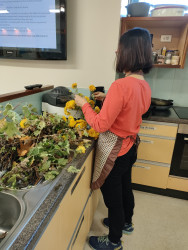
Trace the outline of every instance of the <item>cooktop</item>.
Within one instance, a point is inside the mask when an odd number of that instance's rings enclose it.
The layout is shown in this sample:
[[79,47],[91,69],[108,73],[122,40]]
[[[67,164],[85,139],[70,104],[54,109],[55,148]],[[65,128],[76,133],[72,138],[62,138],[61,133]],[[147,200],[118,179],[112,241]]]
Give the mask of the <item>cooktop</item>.
[[172,108],[174,109],[174,110],[180,119],[188,119],[188,107],[180,107],[176,106]]

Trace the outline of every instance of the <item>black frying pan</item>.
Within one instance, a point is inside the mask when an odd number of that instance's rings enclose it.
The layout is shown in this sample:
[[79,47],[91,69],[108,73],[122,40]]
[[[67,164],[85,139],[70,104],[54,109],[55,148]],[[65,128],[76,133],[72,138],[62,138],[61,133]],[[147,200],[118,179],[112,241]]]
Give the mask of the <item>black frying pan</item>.
[[167,100],[155,98],[151,98],[151,104],[157,106],[168,106],[173,105],[173,100]]

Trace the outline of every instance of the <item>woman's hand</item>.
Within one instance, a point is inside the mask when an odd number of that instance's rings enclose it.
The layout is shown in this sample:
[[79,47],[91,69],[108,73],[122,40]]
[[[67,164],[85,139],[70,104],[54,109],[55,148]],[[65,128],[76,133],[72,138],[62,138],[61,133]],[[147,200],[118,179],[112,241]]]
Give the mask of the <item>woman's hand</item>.
[[106,95],[105,93],[101,92],[94,92],[93,95],[96,100],[103,101],[105,99]]
[[87,104],[87,100],[85,98],[78,95],[75,95],[75,101],[76,105],[82,107],[86,102]]

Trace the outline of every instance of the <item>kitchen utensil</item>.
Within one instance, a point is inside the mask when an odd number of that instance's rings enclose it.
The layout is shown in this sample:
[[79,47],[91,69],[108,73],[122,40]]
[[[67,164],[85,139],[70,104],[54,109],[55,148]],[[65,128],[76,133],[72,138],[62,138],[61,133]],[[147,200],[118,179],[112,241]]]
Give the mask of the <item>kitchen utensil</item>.
[[174,105],[172,104],[170,105],[161,105],[157,106],[156,104],[155,109],[156,110],[161,110],[162,111],[169,110],[169,108],[170,108]]
[[155,17],[158,16],[184,16],[184,13],[186,9],[187,11],[187,6],[183,5],[177,5],[173,4],[175,5],[155,5],[155,7],[151,12],[151,16]]
[[157,106],[169,106],[173,105],[173,100],[167,100],[156,98],[151,98],[151,104]]
[[128,16],[137,17],[144,17],[148,16],[148,13],[150,8],[150,4],[145,2],[136,2],[138,3],[132,3],[127,5],[129,6],[126,6],[127,10],[127,14]]

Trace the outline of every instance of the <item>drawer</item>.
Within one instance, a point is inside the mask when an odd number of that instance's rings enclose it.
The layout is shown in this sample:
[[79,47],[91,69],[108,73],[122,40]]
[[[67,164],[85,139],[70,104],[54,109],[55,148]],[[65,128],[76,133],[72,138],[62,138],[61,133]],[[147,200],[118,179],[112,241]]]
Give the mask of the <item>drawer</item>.
[[140,159],[150,161],[160,162],[170,164],[173,152],[175,141],[175,140],[166,139],[158,138],[154,137],[140,136],[141,141],[139,146],[138,149],[138,159]]
[[154,187],[166,189],[167,185],[170,168],[169,167],[165,167],[148,163],[144,163],[140,162],[137,161],[133,166],[132,171],[132,181],[133,183],[145,185]]
[[167,187],[169,189],[177,190],[185,192],[188,192],[188,178],[185,178],[169,176],[168,178],[168,182]]
[[152,123],[147,123],[143,122],[140,127],[139,135],[140,134],[156,135],[168,137],[173,137],[175,138],[177,133],[178,125],[174,124],[172,126],[168,125],[164,125]]

